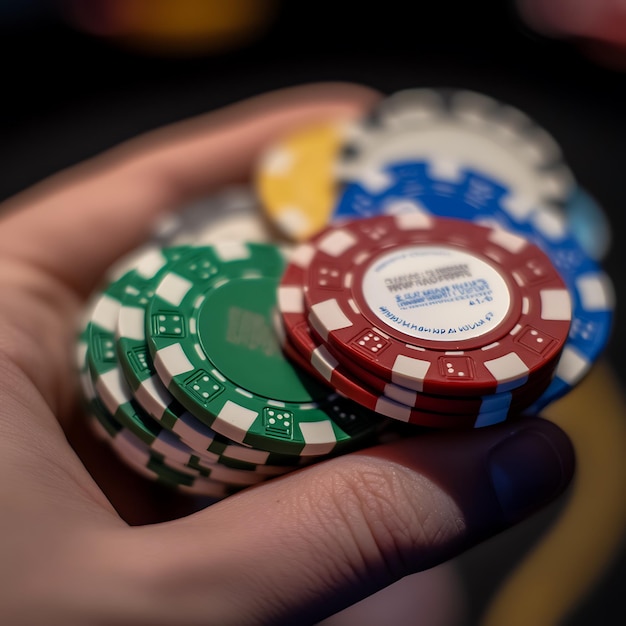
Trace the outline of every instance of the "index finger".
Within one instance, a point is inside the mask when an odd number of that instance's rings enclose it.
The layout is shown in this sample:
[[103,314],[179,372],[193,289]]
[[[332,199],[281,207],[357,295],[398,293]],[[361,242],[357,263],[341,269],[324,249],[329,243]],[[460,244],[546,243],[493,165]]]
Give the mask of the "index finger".
[[148,237],[155,220],[165,212],[227,184],[244,181],[249,176],[257,156],[266,144],[280,134],[309,121],[355,117],[377,102],[380,95],[368,87],[346,83],[318,83],[270,92],[210,113],[165,127],[125,143],[97,157],[48,179],[8,201],[0,235],[0,250],[15,258],[44,269],[84,294],[113,261]]

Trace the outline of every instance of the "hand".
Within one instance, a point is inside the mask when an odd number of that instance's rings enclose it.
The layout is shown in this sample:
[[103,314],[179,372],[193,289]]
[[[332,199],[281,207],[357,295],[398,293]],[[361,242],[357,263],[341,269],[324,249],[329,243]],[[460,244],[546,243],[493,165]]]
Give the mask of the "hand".
[[1,544],[0,622],[13,626],[42,623],[67,626],[96,624],[220,624],[309,624],[325,618],[405,576],[443,562],[524,519],[559,496],[570,482],[574,466],[573,450],[562,430],[540,418],[465,432],[429,434],[353,453],[274,479],[195,512],[189,499],[169,497],[124,467],[86,433],[77,404],[73,351],[77,321],[87,296],[115,260],[145,240],[158,216],[233,182],[246,181],[261,149],[282,131],[319,117],[358,115],[375,103],[380,94],[356,85],[322,84],[293,88],[265,95],[143,136],[38,185],[7,202],[0,220],[0,419],[3,435],[0,441]]

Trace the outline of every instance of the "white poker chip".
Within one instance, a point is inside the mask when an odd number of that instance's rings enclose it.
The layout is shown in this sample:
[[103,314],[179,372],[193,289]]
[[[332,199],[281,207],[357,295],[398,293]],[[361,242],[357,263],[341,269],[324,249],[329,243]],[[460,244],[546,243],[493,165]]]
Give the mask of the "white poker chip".
[[460,90],[429,89],[425,88],[399,91],[383,100],[369,118],[351,125],[348,137],[338,161],[336,170],[339,180],[359,182],[372,191],[383,189],[391,183],[383,170],[390,164],[415,161],[452,159],[471,169],[483,172],[516,191],[529,207],[563,205],[574,189],[575,179],[564,159],[559,145],[549,133],[520,110],[477,92]]
[[254,193],[246,186],[231,186],[218,193],[202,199],[174,213],[169,214],[157,224],[153,238],[161,245],[173,246],[186,245],[208,245],[230,240],[266,243],[277,239],[271,225],[264,217],[258,205],[258,201]]

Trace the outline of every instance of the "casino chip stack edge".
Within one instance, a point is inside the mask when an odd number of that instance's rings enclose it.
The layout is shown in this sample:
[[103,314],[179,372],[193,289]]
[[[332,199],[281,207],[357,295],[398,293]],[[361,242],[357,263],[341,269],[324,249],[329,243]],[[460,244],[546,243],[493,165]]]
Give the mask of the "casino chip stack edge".
[[578,185],[554,138],[519,110],[479,93],[448,89],[410,89],[388,96],[363,119],[319,122],[280,139],[259,158],[252,187],[230,187],[160,222],[151,241],[113,266],[84,309],[76,349],[81,394],[93,431],[129,466],[147,478],[183,492],[218,500],[245,488],[321,460],[401,436],[435,428],[478,428],[535,414],[576,387],[603,352],[612,330],[614,290],[601,265],[609,243],[607,220],[592,196]]

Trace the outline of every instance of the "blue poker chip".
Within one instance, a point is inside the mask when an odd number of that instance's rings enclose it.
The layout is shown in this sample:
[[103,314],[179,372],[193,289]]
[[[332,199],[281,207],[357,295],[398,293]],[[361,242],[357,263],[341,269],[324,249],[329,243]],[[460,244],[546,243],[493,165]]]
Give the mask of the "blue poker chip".
[[611,226],[606,214],[596,199],[580,186],[573,190],[564,207],[573,235],[577,238],[581,246],[589,256],[597,260],[602,260],[609,252],[611,244]]
[[384,170],[390,182],[384,189],[370,190],[361,182],[348,183],[340,196],[332,219],[337,221],[414,211],[419,211],[438,216],[466,219],[474,222],[499,226],[522,236],[539,246],[550,258],[555,268],[559,271],[571,294],[573,307],[571,328],[553,380],[542,395],[525,413],[536,413],[567,393],[582,380],[605,349],[612,331],[614,311],[614,291],[612,283],[598,261],[589,255],[573,232],[563,213],[552,209],[530,207],[510,189],[482,174],[466,169],[448,159],[390,164]]

